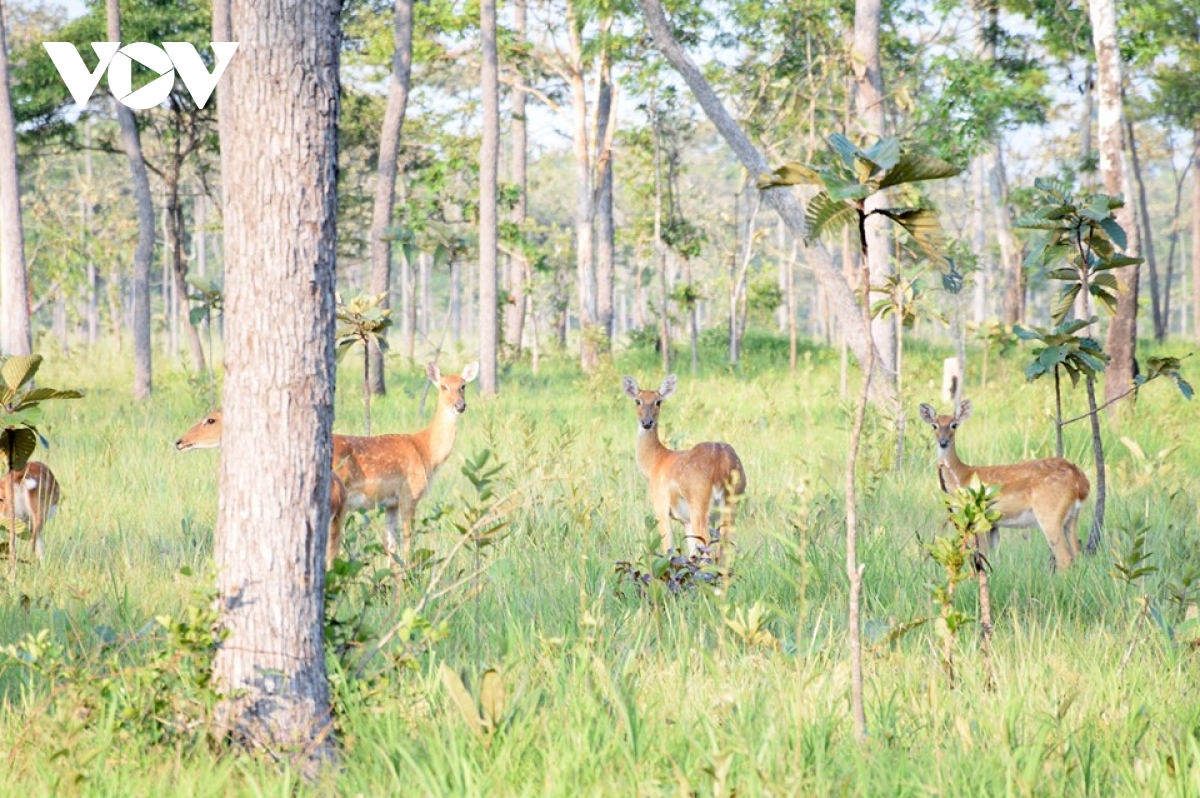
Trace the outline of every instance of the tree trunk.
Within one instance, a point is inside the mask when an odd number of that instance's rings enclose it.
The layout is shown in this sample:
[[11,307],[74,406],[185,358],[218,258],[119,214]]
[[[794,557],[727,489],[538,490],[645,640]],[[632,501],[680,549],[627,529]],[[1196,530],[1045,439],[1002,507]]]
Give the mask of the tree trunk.
[[1192,207],[1191,263],[1192,269],[1192,319],[1194,340],[1200,345],[1200,122],[1199,120],[1193,132],[1194,144],[1192,163],[1193,188]]
[[481,68],[482,119],[482,138],[480,160],[480,183],[479,336],[480,354],[479,387],[482,395],[496,395],[498,388],[497,358],[498,354],[498,216],[499,98],[496,16],[496,0],[482,0],[480,7],[482,63]]
[[427,339],[431,331],[431,321],[433,309],[431,278],[431,258],[429,254],[423,252],[418,255],[418,269],[419,273],[418,282],[419,308],[419,331],[422,337]]
[[450,316],[451,338],[455,344],[462,340],[462,268],[457,257],[452,257],[449,266],[450,288]]
[[985,214],[987,175],[987,156],[981,153],[974,160],[972,171],[973,183],[972,187],[973,201],[972,205],[973,249],[979,266],[976,273],[972,309],[973,320],[978,326],[988,319],[988,294],[992,269],[992,260],[987,245]]
[[[603,350],[608,353],[612,350],[614,312],[615,234],[613,187],[613,141],[616,125],[616,87],[612,79],[611,56],[608,43],[604,40],[599,69],[599,87],[596,118],[596,165],[597,179],[596,202],[597,240],[596,278],[597,290],[597,321]],[[606,32],[613,22],[611,18],[605,20],[602,26]]]
[[[137,208],[138,238],[134,257],[132,277],[132,321],[135,360],[133,390],[134,398],[148,399],[152,389],[150,304],[150,271],[154,254],[155,222],[148,172],[142,153],[139,134],[132,111],[121,103],[115,102],[116,110],[124,150],[130,163],[133,192]],[[121,41],[121,30],[119,0],[106,0],[107,22],[107,34],[110,41]]]
[[[528,151],[526,110],[527,98],[525,92],[518,88],[514,88],[512,97],[511,150],[511,179],[517,190],[517,199],[512,211],[511,221],[520,229],[524,226],[527,210],[527,159]],[[525,277],[527,260],[519,249],[509,256],[508,285],[509,301],[506,307],[505,329],[506,343],[515,356],[521,352],[526,312]],[[514,35],[517,46],[523,46],[527,39],[527,0],[516,0],[513,6],[514,22]]]
[[[182,160],[176,157],[168,174],[167,187],[166,230],[171,262],[174,289],[172,307],[173,316],[177,327],[182,312],[187,308],[186,298],[188,291],[186,279],[188,267],[184,251],[184,218],[179,189],[179,174],[182,168]],[[207,365],[199,330],[188,318],[186,331],[192,361],[198,373],[203,374],[207,372]]]
[[1161,341],[1165,338],[1167,323],[1163,311],[1162,294],[1159,287],[1158,268],[1154,246],[1146,189],[1142,174],[1133,121],[1127,117],[1126,122],[1127,143],[1130,159],[1130,166],[1137,190],[1138,199],[1135,210],[1135,217],[1140,226],[1141,234],[1139,238],[1142,244],[1149,281],[1151,298],[1152,320],[1155,339]]
[[[856,0],[851,60],[853,65],[856,93],[856,113],[862,131],[870,142],[885,136],[885,105],[880,54],[880,33],[882,18],[882,0]],[[890,258],[892,237],[888,221],[882,215],[873,215],[866,220],[871,284],[882,285],[895,270]],[[885,379],[895,381],[897,343],[894,325],[886,317],[872,320],[872,335]],[[889,206],[888,192],[880,191],[867,198],[865,212]]]
[[651,105],[654,145],[653,153],[655,197],[653,228],[655,260],[659,279],[660,294],[659,333],[662,370],[664,374],[670,374],[670,331],[668,309],[669,296],[666,272],[666,248],[662,236],[663,199],[662,160],[659,120],[659,114],[652,88]]
[[[26,270],[21,209],[17,142],[14,116],[9,88],[8,48],[4,20],[5,5],[0,1],[0,299],[0,349],[4,354],[27,355],[32,351],[31,323],[29,305],[29,290]],[[15,558],[15,553],[10,551],[9,556]]]
[[[386,231],[392,223],[401,135],[407,107],[411,71],[413,27],[413,0],[395,0],[393,32],[394,49],[386,109],[381,131],[373,204],[371,232],[371,264],[369,293],[373,296],[384,295],[383,307],[390,308],[392,240]],[[370,390],[378,396],[386,393],[386,383],[382,350],[378,347],[370,347]]]
[[994,227],[996,232],[1002,272],[1005,276],[1005,292],[1003,312],[1004,323],[1010,325],[1023,321],[1024,311],[1025,279],[1022,261],[1013,232],[1012,223],[1008,210],[1008,202],[1003,155],[998,143],[986,154],[990,175],[988,180]]
[[[1116,35],[1116,20],[1114,0],[1092,0],[1088,5],[1096,56],[1098,108],[1097,141],[1101,173],[1105,194],[1132,197],[1122,150],[1122,70]],[[1114,398],[1132,385],[1136,340],[1136,320],[1138,289],[1138,269],[1136,265],[1112,270],[1120,285],[1117,295],[1117,311],[1109,327],[1106,348],[1111,359],[1107,368],[1104,388],[1106,401]],[[1137,226],[1131,203],[1127,202],[1116,215],[1128,238],[1127,254],[1137,256],[1139,252]]]
[[332,755],[332,721],[323,642],[323,600],[329,504],[334,372],[337,138],[340,33],[338,0],[236,0],[231,12],[242,45],[226,82],[226,174],[239,176],[226,188],[226,374],[218,520],[215,547],[222,626],[230,634],[215,654],[214,679],[224,698],[218,714],[223,729],[242,744],[295,755],[309,768]]
[[[725,108],[719,98],[695,63],[674,37],[666,18],[660,0],[640,0],[656,46],[686,82],[707,116],[750,174],[759,175],[770,173],[771,169],[765,158],[757,151]],[[819,242],[814,242],[806,248],[805,259],[828,296],[847,343],[860,364],[872,363],[874,368],[882,371],[869,351],[874,345],[869,337],[849,283],[836,267],[827,249]],[[774,208],[795,236],[803,239],[806,234],[803,207],[788,187],[765,190],[763,200]],[[873,380],[874,400],[892,408],[896,400],[894,389],[886,380]]]
[[1092,165],[1092,119],[1094,112],[1093,87],[1094,79],[1094,66],[1089,60],[1085,67],[1085,75],[1083,85],[1083,105],[1080,122],[1080,155],[1081,185],[1086,187],[1089,182],[1088,176],[1095,174]]
[[592,166],[589,146],[586,89],[583,71],[583,52],[574,3],[569,2],[567,12],[567,31],[570,50],[569,81],[572,105],[572,133],[576,180],[575,235],[577,276],[579,296],[579,314],[581,345],[580,362],[584,373],[591,373],[598,366],[597,315],[597,283],[594,262],[594,229],[595,200],[591,178]]

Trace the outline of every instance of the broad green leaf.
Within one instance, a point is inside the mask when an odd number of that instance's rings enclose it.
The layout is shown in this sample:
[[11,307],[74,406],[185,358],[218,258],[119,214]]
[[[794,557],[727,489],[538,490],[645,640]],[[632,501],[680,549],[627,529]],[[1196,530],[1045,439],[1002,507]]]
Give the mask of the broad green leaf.
[[907,209],[880,209],[878,212],[886,216],[902,226],[909,234],[920,249],[933,259],[944,262],[942,251],[944,238],[938,216],[933,210],[925,208],[911,208]]
[[80,391],[72,389],[60,390],[47,387],[41,387],[30,391],[22,396],[17,410],[29,403],[55,399],[71,399],[82,398],[84,394]]
[[901,148],[899,138],[892,136],[879,139],[869,148],[865,151],[864,156],[881,170],[886,171],[893,169],[901,159]]
[[42,356],[37,354],[25,356],[16,355],[6,358],[0,368],[0,376],[11,390],[17,391],[35,376],[42,362]]
[[846,137],[839,133],[834,133],[829,137],[828,141],[831,147],[841,158],[846,167],[853,168],[855,159],[862,154],[861,150]]
[[189,312],[189,321],[192,327],[197,326],[208,317],[209,311],[208,307],[205,304],[191,308]]
[[1013,324],[1013,332],[1018,339],[1027,341],[1032,340],[1038,340],[1042,338],[1044,334],[1036,329],[1027,328],[1019,324]]
[[1115,315],[1117,311],[1117,298],[1100,286],[1092,285],[1090,288],[1090,292],[1105,308],[1111,315]]
[[876,191],[876,186],[872,183],[847,181],[830,176],[824,181],[825,190],[834,201],[854,200],[862,200],[869,196]]
[[1117,253],[1113,255],[1104,262],[1096,264],[1092,267],[1094,271],[1103,271],[1142,263],[1144,259]]
[[1070,312],[1073,306],[1075,299],[1079,293],[1081,286],[1076,282],[1075,284],[1068,286],[1054,298],[1051,308],[1051,315],[1056,324],[1061,323]]
[[760,176],[757,186],[760,190],[780,186],[787,186],[801,184],[807,184],[822,185],[822,178],[819,172],[813,168],[805,164],[797,162],[792,162],[775,169],[771,174]]
[[856,223],[858,218],[858,211],[852,206],[846,203],[832,200],[826,192],[820,192],[807,203],[805,220],[807,231],[806,240],[811,241],[817,239],[826,232],[835,232],[848,225]]
[[1125,250],[1127,244],[1127,240],[1126,233],[1117,221],[1109,216],[1107,216],[1097,221],[1111,240],[1117,249]]
[[1104,287],[1115,291],[1119,289],[1118,281],[1115,275],[1106,272],[1094,276],[1091,281],[1091,285]]
[[433,265],[434,269],[440,269],[446,266],[449,262],[451,255],[450,249],[443,244],[439,244],[433,254]]
[[1064,361],[1067,356],[1068,347],[1064,345],[1047,347],[1039,353],[1037,360],[1044,367],[1048,369]]
[[18,427],[11,429],[0,429],[0,458],[7,466],[9,471],[24,468],[36,449],[38,436],[35,430],[27,427]]
[[934,156],[921,153],[903,153],[894,167],[889,170],[878,183],[881,188],[929,180],[953,177],[961,173],[962,169]]
[[1047,276],[1051,279],[1066,281],[1074,281],[1079,279],[1079,274],[1073,268],[1063,267],[1050,271]]

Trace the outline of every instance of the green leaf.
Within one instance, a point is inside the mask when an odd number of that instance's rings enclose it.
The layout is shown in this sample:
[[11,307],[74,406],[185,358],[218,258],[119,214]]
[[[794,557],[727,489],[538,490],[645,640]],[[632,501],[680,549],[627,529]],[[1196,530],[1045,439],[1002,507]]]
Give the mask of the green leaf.
[[1027,341],[1032,340],[1041,340],[1045,334],[1035,329],[1030,329],[1018,324],[1013,324],[1013,332],[1018,339]]
[[200,305],[192,308],[189,312],[189,321],[192,327],[197,326],[208,317],[209,311],[207,305]]
[[862,200],[874,193],[876,189],[875,184],[868,182],[863,183],[843,180],[832,176],[827,176],[824,182],[825,190],[832,199],[837,201],[852,200]]
[[927,154],[910,152],[902,154],[894,167],[888,170],[879,183],[880,188],[929,180],[949,178],[961,173],[962,169],[939,158]]
[[[0,458],[7,466],[9,471],[23,469],[36,449],[37,443],[37,434],[35,430],[28,427],[16,427],[16,428],[0,430]],[[11,459],[8,457],[11,449]]]
[[764,175],[759,178],[757,186],[761,191],[768,188],[801,184],[809,184],[822,185],[822,178],[819,172],[806,164],[794,162],[785,164],[775,170],[769,175]]
[[1117,298],[1101,287],[1093,285],[1090,288],[1090,293],[1103,305],[1110,315],[1115,315],[1117,311]]
[[1117,253],[1111,256],[1104,261],[1093,266],[1093,271],[1103,271],[1142,263],[1144,259]]
[[861,150],[842,134],[838,133],[834,133],[829,137],[828,142],[832,149],[839,155],[846,166],[853,168],[855,159],[862,154]]
[[83,398],[84,394],[80,391],[72,389],[60,390],[47,387],[40,387],[25,393],[20,399],[20,403],[16,409],[20,409],[24,407],[29,403],[34,403],[46,400]]
[[807,231],[806,240],[811,241],[817,239],[826,232],[835,232],[848,225],[857,222],[859,212],[851,205],[831,199],[828,193],[821,191],[807,203],[805,219]]
[[1048,369],[1063,362],[1067,357],[1068,347],[1064,345],[1045,347],[1038,356],[1037,360],[1042,366]]
[[909,208],[905,209],[880,209],[876,211],[886,216],[902,226],[909,234],[922,251],[932,258],[943,262],[942,247],[944,238],[938,216],[933,210],[925,208]]
[[1127,247],[1127,240],[1126,233],[1117,221],[1110,216],[1106,216],[1097,220],[1116,248],[1123,250]]
[[449,262],[451,256],[451,252],[449,248],[443,244],[439,244],[436,248],[433,254],[433,265],[434,269],[440,269],[446,266]]
[[1053,299],[1051,310],[1051,315],[1056,324],[1061,323],[1070,312],[1073,306],[1075,299],[1081,290],[1081,286],[1077,283],[1068,286]]
[[17,391],[35,376],[43,360],[42,356],[37,354],[24,356],[14,355],[7,358],[0,367],[0,376],[12,391]]
[[893,169],[899,162],[901,158],[900,140],[896,137],[891,136],[878,139],[863,155],[883,172]]

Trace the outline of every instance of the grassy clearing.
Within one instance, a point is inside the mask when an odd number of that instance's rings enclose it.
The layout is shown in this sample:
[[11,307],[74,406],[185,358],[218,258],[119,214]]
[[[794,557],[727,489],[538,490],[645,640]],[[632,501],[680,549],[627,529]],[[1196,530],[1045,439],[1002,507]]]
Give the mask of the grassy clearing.
[[[647,381],[658,376],[653,353],[625,353],[601,375],[584,380],[568,361],[550,361],[536,378],[520,365],[504,376],[504,395],[493,401],[471,398],[454,454],[421,509],[427,520],[416,545],[446,553],[456,540],[451,523],[475,498],[460,466],[485,448],[506,465],[497,492],[524,491],[507,536],[480,555],[487,572],[433,603],[428,615],[446,620],[446,636],[415,657],[378,656],[360,680],[334,670],[344,764],[328,789],[347,794],[509,795],[514,794],[1174,794],[1200,794],[1200,654],[1168,637],[1183,616],[1170,588],[1200,562],[1195,476],[1200,465],[1199,408],[1156,383],[1120,419],[1105,421],[1110,467],[1109,537],[1102,554],[1055,578],[1040,533],[1004,530],[992,580],[997,690],[986,691],[973,628],[964,631],[956,653],[960,683],[947,684],[928,624],[888,643],[888,631],[933,612],[928,586],[939,572],[922,547],[942,525],[929,431],[914,418],[918,401],[938,402],[939,354],[912,347],[907,460],[896,472],[890,423],[874,416],[867,435],[863,490],[867,702],[870,742],[861,749],[852,739],[844,645],[844,576],[840,485],[850,408],[838,393],[838,353],[809,349],[792,377],[780,342],[763,341],[735,376],[710,352],[698,377],[681,372],[680,389],[663,410],[664,437],[675,447],[717,437],[736,445],[748,472],[749,494],[738,528],[737,578],[726,588],[648,602],[617,581],[614,562],[643,556],[654,527],[645,486],[633,460],[634,414],[618,382],[623,372]],[[47,531],[47,565],[24,564],[0,607],[0,644],[48,629],[53,642],[121,660],[135,692],[134,666],[153,656],[148,629],[157,615],[179,613],[207,583],[216,508],[216,452],[176,453],[171,442],[205,410],[201,392],[170,375],[147,406],[129,401],[117,369],[83,356],[45,366],[49,384],[88,388],[86,400],[59,404],[47,417],[52,449],[38,454],[58,473],[66,499]],[[221,755],[196,734],[155,741],[116,714],[117,699],[84,709],[11,664],[0,673],[3,782],[15,791],[108,794],[291,794],[297,780],[269,764]],[[989,389],[969,392],[977,410],[959,435],[959,451],[969,462],[998,462],[1053,453],[1050,386],[1023,383],[1018,362],[991,358]],[[487,667],[500,669],[508,701],[504,727],[486,741],[476,739],[442,683],[441,663],[465,675],[472,691]],[[422,369],[395,361],[389,395],[371,408],[376,431],[416,430]],[[1109,576],[1113,554],[1143,525],[1155,572],[1130,587]],[[367,609],[373,628],[386,630],[419,599],[420,585]],[[744,640],[725,620],[758,604],[770,610],[765,641]],[[340,389],[337,430],[359,432],[362,411],[353,374]],[[370,560],[382,518],[352,523],[347,550]],[[1084,423],[1068,429],[1068,455],[1094,477]],[[974,612],[975,587],[969,582],[958,595],[959,607]],[[1133,438],[1151,458],[1141,462],[1118,440]],[[469,574],[476,555],[463,552],[453,572]],[[1068,396],[1071,414],[1085,408],[1081,390]],[[1163,621],[1139,615],[1146,595]],[[1152,455],[1177,444],[1161,464]]]

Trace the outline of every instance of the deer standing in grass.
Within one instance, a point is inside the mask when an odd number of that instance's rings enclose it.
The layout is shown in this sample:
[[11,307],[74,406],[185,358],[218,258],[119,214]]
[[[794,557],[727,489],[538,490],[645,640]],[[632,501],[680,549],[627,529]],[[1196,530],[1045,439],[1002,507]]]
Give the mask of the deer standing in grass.
[[[1003,515],[996,527],[1025,528],[1040,527],[1053,553],[1057,570],[1066,570],[1081,553],[1076,530],[1078,514],[1090,491],[1090,483],[1081,469],[1066,459],[1056,457],[1033,460],[1008,465],[972,466],[964,464],[956,455],[955,436],[958,427],[971,416],[971,403],[964,399],[953,415],[937,415],[930,404],[920,404],[920,418],[932,426],[937,439],[939,480],[945,492],[968,484],[976,475],[982,484],[1000,487],[995,508]],[[986,537],[977,541],[981,551],[995,548],[999,541],[998,529],[994,528]]]
[[623,378],[624,391],[635,403],[638,425],[636,457],[639,468],[649,483],[651,502],[658,524],[664,552],[674,550],[671,519],[679,520],[689,531],[686,537],[688,554],[694,556],[700,547],[710,547],[710,512],[716,511],[719,537],[712,552],[714,561],[723,563],[725,546],[730,546],[736,505],[746,489],[745,471],[733,447],[724,442],[703,442],[687,450],[673,451],[661,443],[658,432],[658,421],[663,401],[674,393],[677,382],[675,374],[666,377],[657,391],[640,390],[635,380],[627,376]]
[[395,552],[397,521],[403,526],[403,561],[409,563],[412,552],[412,525],[418,502],[426,493],[438,468],[450,457],[455,441],[458,419],[466,410],[465,389],[478,375],[478,362],[466,366],[460,375],[442,375],[437,365],[431,362],[427,368],[428,379],[437,389],[437,403],[433,419],[427,428],[417,433],[370,436],[333,436],[334,470],[345,484],[351,508],[384,506],[387,529],[385,547],[390,556]]
[[[24,468],[7,473],[0,482],[0,518],[9,523],[15,511],[16,519],[24,521],[29,528],[34,552],[39,560],[44,560],[44,545],[41,534],[44,524],[56,514],[60,497],[59,484],[48,466],[40,462],[28,462]],[[15,552],[9,552],[10,557],[16,556]]]
[[[217,410],[207,416],[183,434],[175,443],[176,448],[181,451],[196,449],[216,448],[220,446],[223,433],[223,420],[222,411]],[[330,520],[326,556],[327,568],[331,567],[339,552],[346,509],[346,490],[344,484],[334,473],[331,477],[330,494]]]

